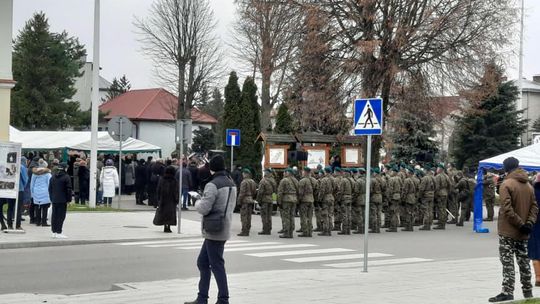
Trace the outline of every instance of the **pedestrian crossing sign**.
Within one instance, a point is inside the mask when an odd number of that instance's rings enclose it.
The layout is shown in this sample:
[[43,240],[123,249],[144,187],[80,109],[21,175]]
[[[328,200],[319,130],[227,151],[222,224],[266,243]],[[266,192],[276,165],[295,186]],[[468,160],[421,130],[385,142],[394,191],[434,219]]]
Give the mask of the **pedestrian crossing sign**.
[[383,115],[383,111],[382,107],[383,103],[382,99],[378,98],[371,99],[361,99],[355,100],[354,107],[354,135],[382,135]]

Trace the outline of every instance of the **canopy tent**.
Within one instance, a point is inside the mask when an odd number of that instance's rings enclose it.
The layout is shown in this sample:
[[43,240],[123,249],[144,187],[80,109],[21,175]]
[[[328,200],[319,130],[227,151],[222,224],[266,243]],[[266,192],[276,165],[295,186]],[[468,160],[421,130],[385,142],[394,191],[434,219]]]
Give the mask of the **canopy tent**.
[[503,161],[509,157],[514,157],[518,159],[520,164],[520,168],[521,168],[527,171],[540,171],[540,143],[529,146],[505,153],[480,161],[479,164],[476,180],[477,182],[474,197],[474,231],[479,232],[487,232],[487,229],[481,227],[483,220],[482,215],[483,209],[482,205],[483,197],[483,188],[484,178],[483,180],[484,171],[488,169],[496,169],[498,170],[503,169]]
[[[10,141],[22,143],[23,150],[30,151],[61,150],[67,149],[85,151],[90,151],[91,131],[21,131],[10,126]],[[136,139],[131,138],[123,142],[122,151],[129,153],[161,153],[161,148],[157,146]],[[119,143],[113,140],[107,132],[98,132],[98,151],[104,153],[115,153],[119,151]]]

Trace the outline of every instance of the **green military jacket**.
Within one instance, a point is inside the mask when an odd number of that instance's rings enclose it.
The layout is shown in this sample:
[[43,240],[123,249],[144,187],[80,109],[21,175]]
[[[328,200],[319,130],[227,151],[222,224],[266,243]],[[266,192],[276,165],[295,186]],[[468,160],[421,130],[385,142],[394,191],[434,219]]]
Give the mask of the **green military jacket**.
[[416,202],[416,187],[413,178],[409,177],[405,179],[403,187],[402,196],[403,202],[407,203],[408,204],[415,204]]
[[436,188],[437,190],[436,194],[439,196],[447,196],[449,192],[452,185],[450,181],[448,176],[444,172],[440,172],[442,173],[436,175],[435,178]]
[[492,177],[486,176],[486,177],[483,182],[483,198],[486,200],[493,200],[495,197],[495,184]]
[[356,180],[357,199],[356,197],[356,200],[358,205],[365,205],[366,193],[366,182],[364,178],[362,177],[361,177]]
[[340,186],[341,202],[349,204],[352,203],[354,184],[348,177],[342,177],[340,182],[341,188]]
[[298,187],[296,183],[295,182],[296,179],[292,177],[284,177],[280,182],[278,188],[278,202],[279,204],[286,203],[292,203],[296,204],[298,201]]
[[254,199],[257,195],[257,185],[251,178],[247,178],[242,180],[238,197],[238,200],[237,200],[239,204],[252,204],[254,203]]
[[277,184],[274,178],[272,177],[265,177],[260,181],[257,196],[257,201],[260,203],[272,203],[273,201],[273,194],[277,192]]
[[418,193],[421,199],[425,198],[430,199],[434,198],[435,188],[435,184],[433,179],[432,176],[427,175],[423,177],[422,176],[418,189]]
[[319,200],[320,202],[329,203],[333,203],[334,201],[334,184],[331,176],[325,176],[320,180],[319,187]]
[[377,176],[371,178],[370,193],[370,201],[375,204],[379,204],[383,203],[383,193],[385,190],[385,185],[382,183],[384,182],[382,178],[383,177]]
[[298,201],[301,203],[308,203],[313,204],[314,202],[314,194],[312,182],[310,178],[308,177],[304,177],[299,181],[298,190]]
[[394,200],[401,200],[402,182],[400,177],[396,175],[397,176],[390,177],[389,181],[388,182],[388,191],[389,199]]

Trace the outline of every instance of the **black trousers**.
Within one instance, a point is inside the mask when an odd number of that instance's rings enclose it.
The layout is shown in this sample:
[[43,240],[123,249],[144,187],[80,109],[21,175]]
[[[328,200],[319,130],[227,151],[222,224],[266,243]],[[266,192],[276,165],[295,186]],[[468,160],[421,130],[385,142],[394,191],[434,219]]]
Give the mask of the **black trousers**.
[[13,226],[14,217],[17,217],[16,218],[16,228],[22,227],[21,226],[21,217],[22,213],[23,201],[24,192],[19,191],[18,196],[18,204],[16,214],[16,216],[15,215],[15,203],[16,203],[15,199],[12,199],[8,200],[7,221],[9,226]]
[[28,211],[30,219],[30,223],[35,223],[35,213],[37,208],[35,207],[38,207],[34,204],[33,199],[31,199],[29,209]]
[[40,225],[47,224],[47,216],[48,210],[51,204],[50,203],[48,204],[37,205],[36,207],[38,207],[36,211],[35,218],[35,223]]
[[103,203],[106,204],[111,205],[112,208],[112,202],[113,198],[111,197],[104,197],[103,199]]
[[143,203],[144,199],[145,187],[143,186],[140,186],[136,187],[136,202],[139,203]]
[[62,232],[63,224],[66,216],[67,208],[67,203],[53,203],[52,206],[52,211],[51,224],[52,232],[55,233],[61,234]]

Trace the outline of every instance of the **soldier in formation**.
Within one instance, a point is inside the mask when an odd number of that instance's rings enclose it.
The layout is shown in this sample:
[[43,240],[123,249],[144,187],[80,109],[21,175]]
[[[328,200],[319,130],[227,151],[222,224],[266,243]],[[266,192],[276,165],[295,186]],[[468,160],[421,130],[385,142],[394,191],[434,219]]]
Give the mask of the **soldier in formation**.
[[278,188],[278,204],[282,210],[281,215],[283,225],[282,234],[278,237],[283,238],[293,238],[293,234],[295,227],[295,216],[294,214],[296,206],[298,202],[298,182],[293,175],[293,170],[289,168],[285,170],[283,179],[280,182]]
[[260,207],[260,212],[262,223],[262,230],[258,235],[270,235],[272,228],[273,197],[274,193],[277,193],[277,184],[273,176],[273,173],[271,169],[264,169],[264,175],[259,184],[258,188],[257,197],[257,201]]
[[257,185],[251,177],[251,171],[246,168],[242,171],[243,179],[241,183],[237,202],[240,206],[242,229],[238,236],[249,236],[250,231],[251,227],[251,218],[253,211],[254,204],[254,200],[257,194]]

